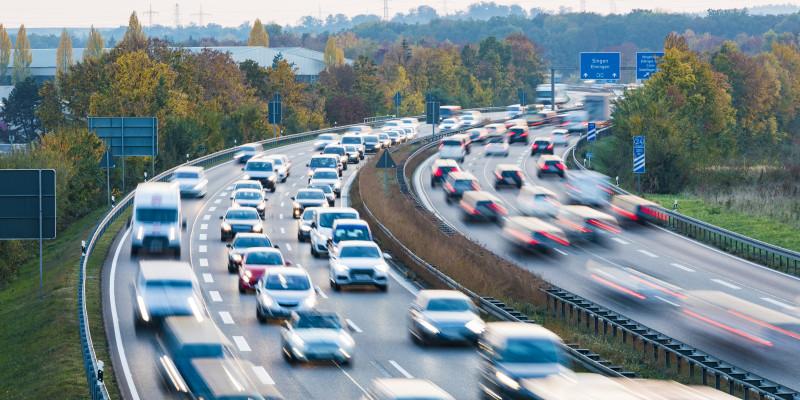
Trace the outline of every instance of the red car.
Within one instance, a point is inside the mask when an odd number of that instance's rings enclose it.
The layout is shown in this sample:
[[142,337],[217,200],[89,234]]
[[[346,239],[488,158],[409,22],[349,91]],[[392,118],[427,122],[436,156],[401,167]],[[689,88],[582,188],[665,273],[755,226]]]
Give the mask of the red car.
[[256,247],[247,249],[244,253],[241,265],[239,269],[239,277],[238,284],[240,294],[250,290],[254,290],[258,281],[264,273],[266,269],[271,268],[288,266],[292,264],[285,261],[280,250],[268,247]]

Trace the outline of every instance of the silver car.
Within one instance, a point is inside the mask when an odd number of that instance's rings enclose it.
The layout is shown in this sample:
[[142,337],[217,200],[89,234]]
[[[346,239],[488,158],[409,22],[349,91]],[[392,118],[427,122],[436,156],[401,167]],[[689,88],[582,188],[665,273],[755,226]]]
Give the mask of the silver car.
[[309,311],[294,312],[281,329],[281,340],[283,356],[287,362],[333,361],[343,364],[349,364],[353,356],[355,342],[342,323],[338,315],[331,312]]
[[259,233],[263,232],[263,226],[261,218],[258,213],[254,208],[244,207],[232,207],[227,210],[225,215],[220,217],[221,221],[220,230],[222,241],[227,241],[234,237],[237,233],[244,232],[250,232]]
[[314,173],[309,180],[309,186],[322,185],[330,185],[338,198],[340,196],[342,183],[337,171],[337,170],[329,168],[319,168],[314,171]]
[[311,225],[314,220],[315,216],[314,214],[317,208],[315,207],[310,207],[305,209],[300,217],[297,222],[297,238],[299,242],[310,241],[310,236],[312,228]]
[[477,309],[471,300],[463,293],[453,290],[421,290],[410,307],[408,317],[408,328],[414,342],[421,345],[432,343],[475,343],[483,332],[485,328],[485,324],[477,313]]
[[308,207],[328,207],[328,200],[325,192],[321,189],[315,189],[307,188],[298,190],[297,194],[291,198],[293,201],[293,218],[299,219],[304,209]]
[[264,273],[255,286],[256,298],[256,317],[261,322],[265,322],[269,319],[286,318],[290,317],[292,312],[312,310],[317,304],[316,294],[310,278],[305,269],[294,267],[272,267],[266,269]]
[[208,180],[206,179],[203,167],[191,166],[184,166],[176,169],[172,177],[172,180],[178,183],[181,195],[185,196],[204,197],[207,192],[207,188]]
[[329,134],[320,134],[317,138],[312,147],[316,150],[320,150],[324,149],[327,145],[334,144],[339,144],[339,134],[327,133]]
[[388,266],[383,258],[381,250],[374,242],[358,240],[341,241],[330,253],[329,270],[329,278],[331,287],[338,292],[342,286],[368,285],[377,287],[381,291],[386,291],[388,287]]
[[242,207],[255,208],[261,218],[264,218],[266,206],[266,199],[264,195],[264,192],[256,189],[239,189],[234,192],[232,198],[232,207]]
[[328,202],[328,206],[332,207],[335,205],[336,195],[331,186],[326,184],[320,184],[318,185],[310,185],[306,188],[311,189],[318,189],[323,191]]

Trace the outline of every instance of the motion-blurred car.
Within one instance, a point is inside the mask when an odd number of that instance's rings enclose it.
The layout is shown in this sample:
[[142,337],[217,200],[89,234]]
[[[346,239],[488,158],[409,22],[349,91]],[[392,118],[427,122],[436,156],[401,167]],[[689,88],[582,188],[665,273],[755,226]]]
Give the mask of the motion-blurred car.
[[545,251],[562,246],[569,246],[569,242],[565,233],[561,228],[535,217],[515,216],[506,219],[504,223],[503,232],[504,237],[513,245],[519,248],[527,250],[538,250]]
[[503,186],[510,186],[520,188],[524,185],[524,181],[522,169],[518,166],[513,164],[499,164],[495,167],[494,174],[494,187],[496,190]]
[[304,210],[301,216],[298,220],[297,225],[297,238],[299,242],[310,241],[311,223],[314,219],[314,213],[317,208],[309,207]]
[[523,215],[544,218],[548,218],[556,216],[561,205],[555,192],[552,191],[542,186],[524,186],[517,197],[517,204],[518,208]]
[[346,152],[348,156],[348,163],[355,164],[359,163],[361,159],[361,154],[362,154],[357,145],[346,144],[344,146]]
[[389,131],[385,131],[385,133],[391,141],[390,146],[399,144],[403,142],[404,138],[398,130],[387,130]]
[[472,114],[463,114],[458,118],[460,118],[462,127],[471,127],[477,125],[481,122],[479,118],[477,118]]
[[419,345],[425,345],[431,343],[464,343],[475,344],[485,329],[485,324],[478,314],[477,308],[471,300],[462,292],[454,290],[420,290],[408,309],[408,328],[412,340]]
[[311,224],[310,240],[311,244],[310,253],[315,257],[319,257],[328,253],[328,241],[332,238],[333,232],[333,226],[336,220],[341,219],[359,219],[358,211],[352,208],[344,207],[332,207],[325,209],[316,209],[314,219]]
[[367,395],[362,396],[360,400],[418,400],[422,399],[427,400],[455,400],[455,398],[433,383],[427,380],[410,378],[379,378],[373,380]]
[[342,169],[343,167],[338,156],[339,155],[331,155],[329,154],[325,155],[313,155],[307,165],[308,169],[307,174],[308,177],[312,176],[314,171],[318,168],[329,168],[336,169],[339,176],[342,176]]
[[309,180],[309,186],[326,185],[331,186],[337,197],[340,197],[342,183],[340,177],[335,169],[325,168],[317,168]]
[[472,143],[482,142],[487,139],[488,133],[485,128],[474,128],[467,131],[466,133],[469,137],[469,138]]
[[338,243],[329,254],[330,258],[329,265],[329,280],[331,288],[335,291],[339,291],[343,286],[373,286],[384,292],[388,289],[388,266],[379,247],[372,241],[346,240]]
[[509,143],[511,144],[519,142],[523,143],[527,145],[529,142],[529,129],[527,124],[522,124],[518,125],[514,125],[508,128],[507,135]]
[[551,135],[553,142],[555,146],[568,146],[568,140],[570,136],[569,132],[565,129],[558,128],[552,130]]
[[467,172],[454,171],[449,173],[445,179],[442,187],[445,195],[445,199],[447,203],[460,199],[465,191],[476,191],[481,190],[477,178]]
[[572,203],[597,207],[601,207],[607,204],[611,198],[610,180],[608,176],[592,171],[571,171],[565,186],[567,196]]
[[503,217],[507,216],[508,212],[500,199],[488,192],[482,191],[465,191],[459,204],[463,212],[463,217],[465,221],[487,220],[499,223]]
[[383,144],[380,140],[378,135],[373,134],[363,135],[365,152],[367,154],[376,154],[379,150],[383,148]]
[[525,113],[526,109],[527,109],[526,106],[519,104],[514,104],[506,107],[506,109],[505,113],[507,118],[512,119],[517,118]]
[[590,278],[599,284],[615,297],[640,304],[647,303],[648,308],[657,309],[661,307],[674,307],[674,304],[681,304],[686,298],[682,289],[649,275],[631,268],[612,265],[603,265],[594,261],[588,261],[586,268]]
[[370,126],[366,125],[356,125],[350,127],[346,129],[345,134],[354,134],[358,135],[367,134],[372,132],[372,128]]
[[316,293],[310,277],[305,269],[293,267],[276,267],[267,270],[256,285],[256,315],[259,322],[265,322],[269,319],[286,318],[290,316],[292,312],[313,310],[317,303]]
[[484,154],[488,157],[489,156],[499,156],[508,157],[509,153],[509,142],[507,138],[503,136],[493,135],[495,136],[490,136],[486,139],[485,152]]
[[266,159],[272,160],[274,169],[278,175],[279,182],[286,182],[286,181],[290,174],[291,164],[291,160],[286,155],[280,154],[274,154],[263,157]]
[[220,216],[221,221],[220,228],[221,241],[227,241],[234,237],[237,233],[246,232],[260,233],[263,232],[263,226],[261,218],[255,208],[237,207],[229,207],[224,216]]
[[311,189],[317,189],[322,190],[325,194],[327,201],[329,207],[333,207],[335,203],[336,194],[331,186],[326,184],[320,184],[316,185],[310,185],[306,188]]
[[601,232],[613,234],[619,234],[621,230],[615,218],[610,215],[586,206],[576,205],[560,206],[559,212],[556,218],[556,223],[563,228],[571,240],[586,240],[598,242],[602,239]]
[[336,313],[322,311],[301,311],[292,313],[281,329],[281,346],[284,359],[290,363],[298,362],[333,361],[343,364],[349,364],[352,359],[355,347],[355,342]]
[[258,157],[248,160],[243,169],[245,175],[243,179],[248,180],[258,180],[264,188],[274,192],[276,189],[278,179],[278,175],[274,168],[273,160]]
[[244,293],[255,288],[257,282],[267,269],[283,267],[287,265],[280,250],[272,247],[253,247],[247,249],[242,252],[242,261],[239,267],[239,281],[238,288],[240,293]]
[[498,134],[505,134],[507,130],[506,125],[503,123],[492,123],[484,126],[484,127],[487,131],[488,135]]
[[451,172],[457,171],[461,171],[460,167],[456,161],[451,159],[435,159],[432,164],[431,181],[431,187],[435,187],[437,183],[443,182],[446,176]]
[[325,133],[318,136],[316,141],[314,141],[313,146],[314,150],[322,150],[327,146],[333,144],[339,144],[339,135],[331,133]]
[[327,145],[320,154],[333,155],[339,157],[339,164],[341,165],[341,169],[347,170],[348,166],[348,156],[345,148],[341,145]]
[[393,142],[391,137],[386,133],[385,132],[381,132],[377,134],[377,135],[381,144],[382,148],[387,149],[392,146]]
[[479,342],[479,351],[481,355],[481,367],[479,386],[485,397],[493,399],[526,399],[531,398],[521,384],[522,380],[562,374],[566,375],[572,373],[565,365],[564,345],[557,335],[539,325],[519,322],[494,322],[487,324],[486,329]]
[[228,271],[231,273],[238,271],[243,259],[243,253],[248,249],[258,247],[272,247],[277,248],[278,246],[273,244],[266,234],[260,233],[237,233],[231,243],[226,244],[228,259]]
[[207,190],[208,181],[205,175],[204,168],[196,166],[185,166],[181,167],[178,167],[173,174],[172,179],[173,181],[178,183],[181,196],[205,197]]
[[572,111],[564,115],[562,119],[563,119],[562,126],[570,133],[584,134],[587,130],[589,117],[587,112],[582,110],[577,111]]
[[324,191],[320,189],[307,188],[298,190],[295,196],[292,197],[293,203],[293,213],[292,211],[293,218],[298,219],[307,207],[328,207],[328,201]]
[[253,189],[258,190],[263,192],[264,189],[260,182],[256,180],[239,180],[234,182],[233,186],[231,190],[231,194],[230,198],[233,199],[233,194],[236,190],[243,189]]
[[139,269],[137,278],[134,288],[135,297],[134,302],[135,306],[134,313],[136,327],[142,327],[159,323],[164,318],[169,316],[184,315],[193,316],[199,320],[206,318],[204,304],[199,293],[199,286],[195,275],[191,267],[188,263],[180,261],[154,260],[139,261]]
[[539,159],[537,165],[537,177],[541,178],[545,175],[550,175],[554,174],[557,175],[563,179],[565,176],[566,166],[560,156],[552,155],[542,155]]
[[264,218],[266,206],[266,200],[263,192],[256,189],[238,189],[232,195],[232,207],[245,207],[254,208],[262,219]]
[[441,139],[438,151],[438,157],[441,159],[452,159],[462,163],[468,153],[468,149],[466,140],[460,137],[451,137],[453,136]]
[[363,160],[365,156],[365,151],[364,140],[363,136],[365,134],[354,135],[356,134],[346,134],[342,136],[340,140],[340,144],[344,146],[351,145],[355,146],[360,160]]
[[537,137],[534,141],[531,147],[531,155],[533,156],[539,154],[554,154],[554,144],[552,138],[548,137]]
[[401,121],[402,122],[404,126],[408,126],[417,129],[419,125],[419,120],[415,118],[408,117],[406,118],[402,118]]
[[529,127],[536,127],[541,126],[552,123],[558,118],[556,111],[546,110],[538,110],[540,111],[531,112],[529,111],[524,118],[526,122]]
[[440,123],[438,127],[440,131],[448,131],[457,130],[462,127],[462,123],[460,119],[456,117],[446,118]]
[[256,143],[247,143],[239,146],[237,153],[233,157],[238,160],[239,163],[245,163],[251,159],[259,155],[263,152],[263,145]]
[[611,211],[624,221],[629,222],[635,222],[643,224],[649,221],[664,221],[668,218],[666,214],[660,211],[662,207],[656,203],[647,200],[633,195],[614,195],[611,200]]

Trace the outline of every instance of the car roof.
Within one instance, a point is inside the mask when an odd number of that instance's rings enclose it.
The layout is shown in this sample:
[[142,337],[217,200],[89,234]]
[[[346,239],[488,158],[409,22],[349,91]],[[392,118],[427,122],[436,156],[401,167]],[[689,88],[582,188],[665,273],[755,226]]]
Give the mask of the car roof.
[[524,229],[531,231],[540,232],[553,232],[564,233],[561,229],[554,225],[541,219],[535,217],[521,216],[514,216],[508,218],[508,225],[518,225]]
[[178,172],[195,172],[199,173],[204,171],[204,168],[199,166],[180,166],[182,167],[177,167],[175,170],[176,174]]
[[569,132],[565,129],[561,128],[556,128],[551,131],[552,134],[566,134]]
[[309,276],[305,269],[296,267],[272,267],[274,268],[269,268],[265,271],[264,276],[268,275],[279,274],[299,276]]
[[548,339],[557,341],[561,341],[560,337],[551,331],[537,324],[520,322],[507,322],[491,322],[486,324],[486,329],[494,336],[505,338],[525,338],[532,337]]
[[420,303],[429,301],[431,299],[465,299],[470,300],[470,298],[463,293],[459,291],[455,290],[444,290],[429,289],[425,290],[420,290],[417,295],[417,299]]
[[611,220],[616,221],[616,219],[612,216],[587,206],[579,205],[566,205],[561,207],[562,211],[575,214],[584,218],[589,218],[605,220]]
[[496,170],[505,171],[521,171],[521,169],[519,166],[512,164],[499,164],[496,166]]
[[189,263],[183,261],[165,260],[143,260],[139,262],[139,272],[143,279],[150,281],[166,280],[177,281],[194,281],[195,276]]
[[480,201],[487,200],[492,201],[496,203],[500,203],[500,199],[489,192],[485,191],[467,191],[463,193],[463,199],[466,201]]
[[350,225],[369,226],[367,222],[361,219],[352,219],[349,218],[345,219],[338,219],[334,222],[334,226],[339,225]]
[[238,180],[234,182],[234,186],[236,185],[248,183],[246,184],[257,184],[261,185],[259,181],[253,180],[246,180],[242,179],[244,180]]
[[563,161],[561,157],[554,155],[545,154],[540,156],[540,161]]
[[324,190],[323,190],[318,187],[305,187],[307,188],[302,188],[297,190],[297,193],[304,192],[323,192],[324,194]]
[[251,247],[244,250],[245,255],[246,254],[259,252],[262,253],[276,253],[281,255],[282,257],[282,254],[280,250],[272,247]]
[[161,207],[172,207],[180,204],[180,197],[177,182],[146,182],[138,184],[135,193],[134,202],[137,207],[139,205],[156,206],[159,202]]
[[435,159],[434,162],[434,166],[438,167],[439,166],[458,166],[458,164],[455,160],[451,159]]
[[338,161],[338,157],[336,155],[330,154],[316,154],[312,156],[311,159],[318,158],[336,158]]
[[227,346],[232,346],[227,337],[222,333],[212,319],[206,318],[199,320],[194,316],[169,316],[164,319],[165,328],[183,345],[202,344],[221,344]]
[[251,207],[231,206],[233,207],[229,207],[226,211],[226,214],[230,211],[238,210],[255,211],[255,209]]
[[241,189],[236,189],[234,192],[234,196],[236,192],[237,193],[243,192],[248,192],[257,193],[263,195],[263,193],[261,190],[250,188],[239,188]]
[[319,172],[332,172],[338,174],[338,170],[333,168],[318,168],[314,170],[314,172],[315,174]]
[[343,241],[339,242],[338,246],[341,247],[362,247],[366,246],[373,247],[377,247],[379,248],[377,244],[376,243],[372,241],[360,240],[351,240],[353,241],[347,240],[349,241]]
[[528,185],[530,186],[525,186],[522,190],[529,193],[526,194],[545,194],[550,195],[555,197],[557,195],[553,191],[543,186],[535,185]]
[[234,240],[238,239],[239,238],[265,238],[269,240],[269,237],[264,233],[243,232],[239,232],[234,236]]
[[453,178],[451,179],[460,180],[468,179],[471,180],[478,180],[475,176],[468,172],[462,171],[454,171],[447,174]]
[[535,142],[545,141],[548,142],[552,142],[552,137],[548,136],[542,136],[534,139]]
[[373,381],[373,387],[381,394],[390,396],[397,399],[410,399],[423,398],[430,399],[432,395],[442,399],[455,399],[446,392],[428,380],[413,378],[378,378]]
[[352,212],[359,213],[354,208],[346,207],[330,207],[326,208],[322,208],[317,212],[319,213],[335,213],[348,212]]

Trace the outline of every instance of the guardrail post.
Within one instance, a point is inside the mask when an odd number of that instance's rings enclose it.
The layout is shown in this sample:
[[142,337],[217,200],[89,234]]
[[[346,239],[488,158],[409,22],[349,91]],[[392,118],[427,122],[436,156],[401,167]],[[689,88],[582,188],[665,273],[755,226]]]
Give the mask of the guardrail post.
[[715,377],[715,388],[718,390],[720,390],[721,386],[721,377],[719,373],[717,372],[714,373]]
[[[599,332],[599,319],[597,315],[595,315],[594,318],[594,332],[596,336]],[[587,320],[588,322],[588,319]]]
[[733,395],[735,390],[735,384],[734,380],[729,378],[728,381],[729,390],[729,394]]
[[707,369],[704,367],[701,368],[702,376],[702,384],[704,385],[708,385]]
[[627,331],[623,329],[622,330],[622,341],[624,345],[627,341]]

